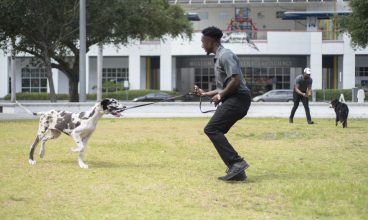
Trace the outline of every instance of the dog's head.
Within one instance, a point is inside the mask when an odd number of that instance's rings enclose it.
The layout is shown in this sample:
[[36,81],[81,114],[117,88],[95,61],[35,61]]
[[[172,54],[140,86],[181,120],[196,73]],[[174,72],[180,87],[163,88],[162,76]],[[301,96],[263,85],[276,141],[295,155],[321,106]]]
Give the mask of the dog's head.
[[110,98],[106,98],[100,102],[100,104],[104,113],[107,114],[111,114],[116,117],[120,117],[121,115],[121,113],[126,107],[119,103],[116,99]]
[[330,108],[337,108],[335,107],[339,104],[337,103],[341,103],[336,99],[332,100],[330,104]]

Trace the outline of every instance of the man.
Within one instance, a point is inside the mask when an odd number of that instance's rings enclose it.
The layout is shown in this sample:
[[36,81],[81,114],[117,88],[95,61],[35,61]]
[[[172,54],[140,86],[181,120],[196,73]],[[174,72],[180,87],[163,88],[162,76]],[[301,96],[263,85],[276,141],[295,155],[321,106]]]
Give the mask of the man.
[[247,178],[244,170],[249,167],[248,163],[242,158],[238,154],[228,141],[225,135],[235,123],[246,115],[250,106],[251,101],[250,92],[246,85],[245,81],[240,68],[238,57],[231,51],[223,47],[220,42],[221,38],[223,34],[221,30],[215,27],[208,27],[202,31],[202,46],[208,55],[212,53],[215,54],[214,61],[214,65],[216,84],[216,90],[205,92],[196,85],[194,89],[197,95],[202,96],[210,96],[215,104],[218,108],[206,126],[204,131],[214,145],[224,163],[228,168],[225,176],[218,177],[220,180],[229,181],[243,181]]
[[293,94],[293,100],[294,104],[289,118],[289,123],[293,123],[293,121],[294,115],[299,105],[299,102],[302,101],[305,111],[307,119],[308,124],[314,124],[314,123],[311,118],[309,106],[309,102],[308,97],[312,95],[311,94],[312,79],[310,76],[311,72],[310,68],[305,68],[302,75],[297,76],[295,80],[295,84]]

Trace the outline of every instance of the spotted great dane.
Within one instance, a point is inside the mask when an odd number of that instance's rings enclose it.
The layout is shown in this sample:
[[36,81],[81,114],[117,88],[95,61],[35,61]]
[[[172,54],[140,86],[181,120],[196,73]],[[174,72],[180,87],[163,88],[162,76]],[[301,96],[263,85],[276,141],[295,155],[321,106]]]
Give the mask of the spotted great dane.
[[77,145],[72,151],[79,153],[78,163],[81,168],[88,168],[88,166],[83,160],[88,141],[96,128],[97,121],[105,114],[111,114],[116,117],[120,117],[122,112],[126,108],[120,104],[117,100],[110,98],[97,103],[90,111],[77,113],[73,113],[65,111],[53,110],[46,112],[31,113],[34,115],[40,115],[39,127],[35,142],[30,146],[29,160],[29,164],[33,165],[37,163],[34,159],[34,152],[37,145],[41,140],[40,158],[43,158],[45,151],[45,143],[49,140],[58,138],[61,133],[71,136]]

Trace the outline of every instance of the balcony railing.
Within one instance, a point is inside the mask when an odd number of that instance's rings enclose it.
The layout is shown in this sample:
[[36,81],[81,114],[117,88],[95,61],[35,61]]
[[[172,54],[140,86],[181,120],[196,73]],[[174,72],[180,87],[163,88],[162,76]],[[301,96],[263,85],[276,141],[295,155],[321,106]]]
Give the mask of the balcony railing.
[[[309,33],[309,32],[301,30],[279,29],[264,29],[262,30],[255,30],[251,31],[249,30],[245,30],[233,31],[223,30],[224,35],[221,41],[224,43],[245,43],[249,40],[253,41],[254,40],[260,42],[266,42],[268,33],[272,32],[287,33],[293,33],[300,32]],[[319,30],[322,34],[322,40],[326,43],[340,42],[343,38],[342,32],[338,30],[334,33],[333,31]],[[160,45],[160,39],[152,39],[148,40],[143,40],[139,43],[142,45]],[[201,35],[201,31],[196,29],[192,35],[197,35],[197,34]]]
[[[169,3],[174,4],[190,5],[193,4],[193,5],[200,4],[235,4],[254,3],[319,3],[323,2],[330,3],[336,1],[334,0],[169,0]],[[347,0],[335,0],[338,1],[349,1]]]

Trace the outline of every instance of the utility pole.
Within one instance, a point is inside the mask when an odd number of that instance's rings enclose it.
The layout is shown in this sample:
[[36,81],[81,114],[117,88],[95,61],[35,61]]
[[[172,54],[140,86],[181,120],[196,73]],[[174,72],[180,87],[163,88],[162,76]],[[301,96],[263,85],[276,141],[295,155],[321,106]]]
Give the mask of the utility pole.
[[12,51],[11,62],[11,102],[15,103],[16,101],[16,69],[15,54],[14,52],[14,55]]
[[85,102],[86,100],[86,0],[80,0],[80,40],[79,61],[79,75],[80,89],[79,102]]
[[16,59],[15,61],[16,53],[14,49],[15,41],[15,40],[13,37],[11,40],[11,62],[10,66],[11,82],[11,99],[10,101],[14,103],[16,102]]
[[97,101],[101,101],[102,99],[102,79],[103,61],[103,47],[102,43],[99,43],[98,46],[97,67]]

